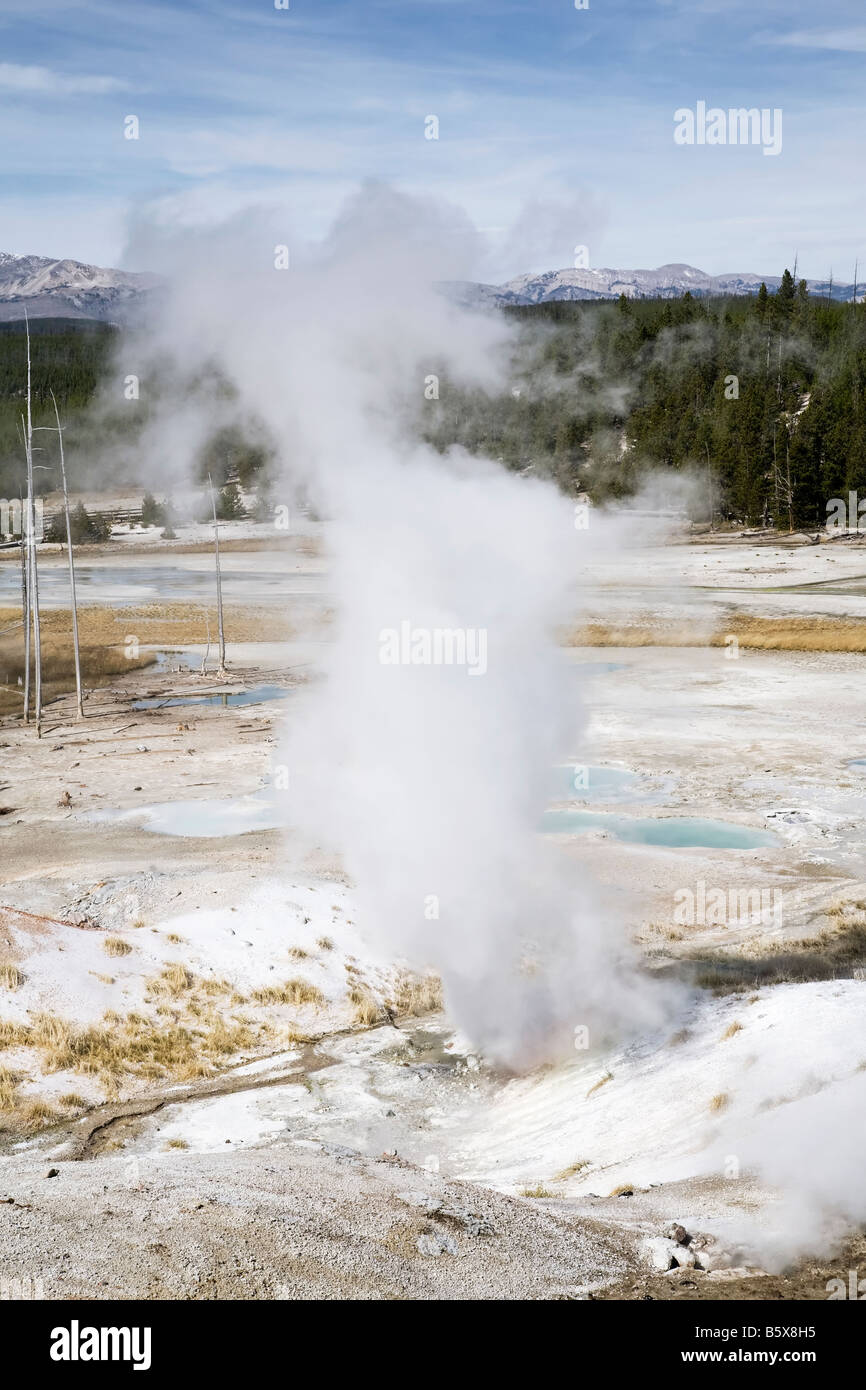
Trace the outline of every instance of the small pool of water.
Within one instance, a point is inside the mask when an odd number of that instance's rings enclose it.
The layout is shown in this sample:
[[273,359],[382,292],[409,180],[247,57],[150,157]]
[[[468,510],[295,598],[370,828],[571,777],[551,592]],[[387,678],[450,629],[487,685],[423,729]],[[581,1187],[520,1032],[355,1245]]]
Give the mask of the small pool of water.
[[866,757],[861,757],[848,760],[846,766],[859,770],[866,771]]
[[290,693],[287,689],[279,686],[265,685],[241,692],[169,697],[156,697],[137,700],[132,703],[132,708],[136,710],[182,707],[197,705],[244,706],[285,698]]
[[584,801],[588,800],[619,801],[644,800],[649,793],[645,789],[644,779],[634,772],[610,767],[568,764],[555,767],[551,798],[557,801]]
[[123,811],[110,810],[94,812],[89,819],[114,824],[131,821],[143,821],[142,829],[153,833],[194,838],[209,838],[239,835],[250,831],[272,829],[284,823],[278,803],[278,794],[268,785],[254,793],[238,797],[186,800],[152,804]]
[[171,650],[161,650],[153,653],[156,659],[156,666],[158,670],[170,672],[178,670],[196,670],[201,668],[201,657],[193,653]]
[[541,827],[546,833],[577,834],[596,829],[604,829],[621,841],[671,847],[699,847],[729,849],[752,849],[779,844],[774,834],[720,821],[698,818],[674,817],[650,817],[638,818],[609,813],[578,810],[557,810],[545,812]]

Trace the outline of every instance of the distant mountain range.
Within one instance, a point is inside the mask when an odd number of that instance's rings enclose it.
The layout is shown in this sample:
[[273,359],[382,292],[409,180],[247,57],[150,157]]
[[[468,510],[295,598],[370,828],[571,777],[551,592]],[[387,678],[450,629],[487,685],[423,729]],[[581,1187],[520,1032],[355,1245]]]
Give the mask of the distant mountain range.
[[[688,290],[696,297],[755,294],[763,281],[772,292],[780,284],[781,276],[763,276],[751,273],[732,273],[714,276],[683,263],[671,263],[652,270],[636,270],[579,268],[521,275],[500,285],[479,284],[474,282],[448,282],[447,291],[454,300],[471,306],[524,305],[560,301],[615,299],[624,294],[629,298],[679,297]],[[851,301],[855,286],[810,280],[807,284],[811,294],[830,296],[836,300]],[[857,286],[857,300],[863,299],[864,286]]]
[[[771,291],[780,284],[780,277],[741,273],[713,276],[686,264],[674,263],[653,270],[569,269],[517,276],[499,286],[466,281],[446,282],[441,287],[453,301],[475,307],[537,304],[546,302],[603,299],[654,297],[680,297],[687,289],[695,296],[756,294],[762,280]],[[125,321],[161,282],[155,275],[102,268],[67,259],[61,260],[0,252],[0,321],[21,319],[25,309],[31,317],[55,317],[93,319],[118,323]],[[854,285],[808,280],[810,293],[848,302],[854,297]],[[863,290],[857,286],[857,300],[863,299]]]
[[94,319],[121,323],[159,283],[158,276],[102,268],[67,259],[57,260],[35,256],[21,256],[0,252],[0,321],[21,319],[25,310],[32,317],[53,317]]

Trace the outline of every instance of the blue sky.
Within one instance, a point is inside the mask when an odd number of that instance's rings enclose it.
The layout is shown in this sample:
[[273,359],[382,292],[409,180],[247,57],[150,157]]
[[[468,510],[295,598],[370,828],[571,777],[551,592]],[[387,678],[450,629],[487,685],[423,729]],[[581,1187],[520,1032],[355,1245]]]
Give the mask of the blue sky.
[[[864,147],[866,136],[866,5],[857,0],[608,0],[591,0],[584,11],[563,0],[292,0],[288,11],[259,0],[0,0],[0,161],[3,192],[0,249],[120,263],[129,226],[140,211],[170,221],[208,222],[251,204],[288,205],[298,234],[313,239],[324,231],[346,194],[366,177],[460,205],[484,234],[487,252],[473,271],[487,279],[571,264],[574,245],[586,244],[592,265],[643,267],[683,260],[715,273],[734,270],[779,273],[798,251],[801,274],[850,280],[856,257],[866,266]],[[673,111],[697,104],[782,108],[783,148],[776,158],[753,146],[676,146]],[[140,140],[123,139],[123,121],[129,113],[140,117]],[[425,116],[439,117],[439,140],[424,139]]]

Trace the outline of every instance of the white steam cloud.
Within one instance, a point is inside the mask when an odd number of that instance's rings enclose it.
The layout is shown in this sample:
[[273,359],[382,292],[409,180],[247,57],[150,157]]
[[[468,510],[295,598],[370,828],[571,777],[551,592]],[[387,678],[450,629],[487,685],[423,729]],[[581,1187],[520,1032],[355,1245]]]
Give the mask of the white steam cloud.
[[[580,1024],[596,1043],[611,1029],[640,1026],[656,1014],[656,997],[624,958],[622,941],[586,875],[537,832],[554,764],[575,755],[582,723],[577,697],[555,642],[555,626],[575,614],[574,573],[603,532],[576,529],[573,505],[549,484],[507,473],[499,464],[454,451],[443,457],[414,437],[426,386],[434,376],[487,390],[501,386],[509,341],[502,318],[462,312],[434,289],[434,283],[470,274],[478,239],[460,214],[371,185],[352,199],[324,244],[292,255],[289,271],[274,269],[274,247],[284,240],[264,218],[247,217],[197,239],[155,236],[162,271],[174,270],[174,288],[146,342],[153,361],[177,364],[177,381],[206,382],[210,368],[231,385],[243,408],[265,423],[279,450],[284,478],[303,481],[326,524],[337,614],[321,683],[293,706],[284,752],[292,780],[288,819],[321,846],[338,852],[356,887],[364,929],[416,966],[430,965],[442,974],[449,1008],[477,1045],[505,1064],[527,1065],[567,1045]],[[195,416],[179,400],[151,423],[182,463],[193,460]],[[391,633],[403,658],[429,646],[430,665],[381,660]]]

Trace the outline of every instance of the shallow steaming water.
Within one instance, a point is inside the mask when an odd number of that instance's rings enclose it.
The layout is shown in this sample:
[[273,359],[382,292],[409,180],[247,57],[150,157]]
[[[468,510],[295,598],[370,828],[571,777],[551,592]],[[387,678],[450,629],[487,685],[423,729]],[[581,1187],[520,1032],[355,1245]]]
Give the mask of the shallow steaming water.
[[779,844],[777,837],[769,832],[709,819],[677,817],[637,818],[611,813],[577,810],[554,810],[544,813],[542,829],[548,833],[577,834],[595,829],[604,829],[621,841],[675,847],[700,847],[726,849],[751,849]]

